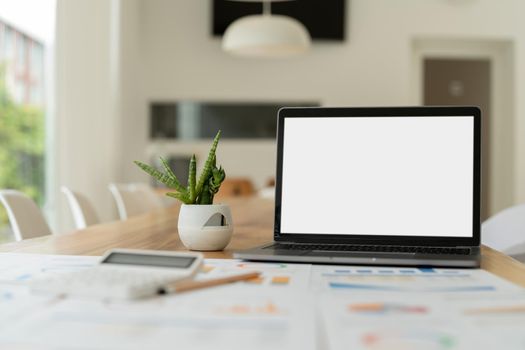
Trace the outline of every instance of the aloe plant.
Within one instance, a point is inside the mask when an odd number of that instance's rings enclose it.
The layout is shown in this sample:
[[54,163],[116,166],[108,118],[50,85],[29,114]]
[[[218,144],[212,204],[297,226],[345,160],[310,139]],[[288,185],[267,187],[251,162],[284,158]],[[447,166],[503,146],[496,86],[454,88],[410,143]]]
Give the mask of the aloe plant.
[[189,166],[188,184],[187,187],[182,186],[179,180],[173,172],[166,160],[161,157],[160,159],[164,169],[164,172],[140,161],[134,161],[134,163],[151,176],[171,189],[176,190],[173,192],[168,192],[167,196],[175,198],[186,204],[212,204],[215,195],[219,190],[221,185],[225,178],[225,171],[221,166],[217,169],[216,162],[216,149],[222,132],[219,130],[214,139],[203,169],[197,183],[197,170],[195,153],[191,158]]

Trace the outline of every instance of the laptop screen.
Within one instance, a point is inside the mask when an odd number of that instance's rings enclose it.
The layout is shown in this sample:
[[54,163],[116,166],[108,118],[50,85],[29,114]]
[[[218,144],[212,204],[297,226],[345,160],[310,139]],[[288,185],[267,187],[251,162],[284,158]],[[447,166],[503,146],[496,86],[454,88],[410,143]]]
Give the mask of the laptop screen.
[[474,139],[474,116],[386,116],[367,117],[296,117],[284,119],[282,139],[282,153],[280,233],[287,234],[409,236],[428,237],[473,237]]

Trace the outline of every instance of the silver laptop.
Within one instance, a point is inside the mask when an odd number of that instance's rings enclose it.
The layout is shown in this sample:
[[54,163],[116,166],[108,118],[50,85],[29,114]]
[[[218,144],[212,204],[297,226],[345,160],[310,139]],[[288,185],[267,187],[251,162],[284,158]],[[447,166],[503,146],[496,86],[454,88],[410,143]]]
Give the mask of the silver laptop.
[[277,160],[274,241],[263,246],[234,253],[235,257],[249,260],[344,264],[476,267],[480,265],[480,155],[481,113],[477,107],[391,107],[385,108],[282,108],[278,114]]

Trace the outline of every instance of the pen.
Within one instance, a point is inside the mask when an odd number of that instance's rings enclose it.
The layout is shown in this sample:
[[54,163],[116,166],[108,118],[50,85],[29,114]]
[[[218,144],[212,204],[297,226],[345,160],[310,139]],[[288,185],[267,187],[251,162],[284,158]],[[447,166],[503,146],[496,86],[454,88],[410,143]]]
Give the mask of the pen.
[[161,290],[161,294],[170,293],[180,293],[200,289],[212,287],[235,282],[240,281],[256,278],[262,273],[258,272],[250,272],[226,277],[219,278],[201,281],[193,281],[193,280],[178,282],[173,283],[166,286]]

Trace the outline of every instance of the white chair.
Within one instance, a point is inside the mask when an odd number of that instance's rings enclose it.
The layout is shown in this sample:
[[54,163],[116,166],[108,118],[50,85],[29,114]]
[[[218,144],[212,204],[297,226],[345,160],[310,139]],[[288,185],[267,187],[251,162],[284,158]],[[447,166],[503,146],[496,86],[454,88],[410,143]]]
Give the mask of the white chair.
[[482,234],[481,232],[482,243],[492,248],[496,249],[517,259],[525,262],[525,204],[521,204],[513,207],[508,208],[498,213],[482,223]]
[[48,235],[52,234],[52,233],[41,211],[34,201],[21,192],[14,190],[0,190],[0,200],[6,209],[9,221],[11,225],[16,241]]
[[133,183],[129,184],[110,184],[109,189],[115,199],[120,219],[125,220],[130,217],[138,215],[159,209],[164,208],[163,203],[160,198],[151,187],[145,184]]
[[83,229],[91,225],[100,223],[98,216],[95,211],[94,208],[88,198],[83,195],[68,188],[62,185],[61,190],[65,195],[69,205],[73,218],[76,229]]

